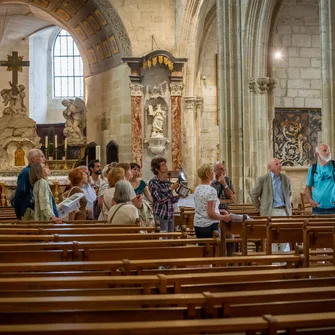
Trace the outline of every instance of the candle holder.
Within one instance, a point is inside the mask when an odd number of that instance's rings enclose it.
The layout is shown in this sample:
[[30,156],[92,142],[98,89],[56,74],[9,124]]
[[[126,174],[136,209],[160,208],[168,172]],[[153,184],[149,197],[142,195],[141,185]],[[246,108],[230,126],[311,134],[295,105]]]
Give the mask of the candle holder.
[[67,161],[67,148],[65,148],[64,151],[64,156],[65,160],[64,165],[64,170],[68,170]]
[[5,207],[6,202],[5,197],[5,183],[3,178],[0,183],[1,189],[1,206],[4,207]]
[[58,148],[56,147],[55,146],[54,153],[55,160],[58,160]]
[[53,183],[54,185],[54,196],[56,204],[60,203],[59,202],[59,182],[57,178],[56,177]]

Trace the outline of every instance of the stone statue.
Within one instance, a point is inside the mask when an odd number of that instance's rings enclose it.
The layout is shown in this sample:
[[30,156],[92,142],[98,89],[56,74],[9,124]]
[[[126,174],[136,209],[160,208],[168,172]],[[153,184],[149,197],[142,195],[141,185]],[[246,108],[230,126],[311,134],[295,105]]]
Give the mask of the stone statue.
[[75,100],[71,99],[62,101],[63,106],[68,107],[63,111],[63,115],[66,121],[65,123],[65,127],[63,132],[65,137],[67,137],[69,144],[72,145],[84,144],[86,141],[85,135],[86,123],[86,109],[84,101],[79,98],[75,98]]
[[164,110],[162,110],[161,105],[162,104],[158,104],[156,105],[156,109],[155,111],[152,105],[148,105],[149,111],[149,115],[154,117],[153,119],[151,131],[151,138],[163,138],[164,136],[163,132],[164,128],[164,119],[166,118],[166,114]]
[[15,152],[15,166],[25,166],[25,162],[24,158],[25,154],[24,150],[22,148],[22,144],[20,143],[18,143],[17,148]]
[[20,114],[27,115],[27,108],[24,103],[24,99],[26,95],[24,91],[26,86],[22,85],[17,85],[17,90],[18,94],[16,95],[13,94],[13,86],[11,82],[9,82],[9,83],[11,87],[10,89],[3,89],[0,93],[3,99],[3,103],[6,107],[3,111],[3,115],[9,115]]

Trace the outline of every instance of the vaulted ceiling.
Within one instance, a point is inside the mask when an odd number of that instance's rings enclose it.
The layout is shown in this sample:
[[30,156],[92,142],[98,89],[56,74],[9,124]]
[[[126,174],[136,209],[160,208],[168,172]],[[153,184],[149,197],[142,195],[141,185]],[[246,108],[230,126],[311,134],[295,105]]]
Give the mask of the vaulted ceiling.
[[18,0],[10,1],[0,0],[0,46],[10,42],[14,42],[28,37],[35,32],[54,25],[66,29],[73,37],[80,51],[84,61],[87,76],[104,71],[121,63],[121,57],[131,56],[131,46],[129,38],[121,19],[108,0]]

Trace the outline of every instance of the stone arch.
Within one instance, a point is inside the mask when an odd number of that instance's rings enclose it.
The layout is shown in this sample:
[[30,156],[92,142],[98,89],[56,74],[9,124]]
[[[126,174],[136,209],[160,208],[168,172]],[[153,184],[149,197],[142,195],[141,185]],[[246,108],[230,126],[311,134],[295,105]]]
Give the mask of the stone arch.
[[216,6],[214,1],[194,0],[189,0],[185,8],[183,19],[183,25],[181,29],[180,37],[177,49],[177,56],[188,57],[187,69],[187,73],[185,77],[185,96],[191,96],[195,95],[194,88],[197,86],[196,83],[199,65],[199,60],[198,56],[200,48],[203,43],[204,37],[210,28],[211,24],[208,24],[208,18],[213,17],[212,12],[215,11]]
[[[271,155],[271,138],[273,99],[271,94],[257,94],[248,90],[250,78],[255,78],[271,76],[271,68],[269,62],[269,49],[271,30],[277,15],[278,9],[281,4],[281,0],[272,0],[264,1],[250,0],[246,9],[245,22],[244,21],[245,29],[243,39],[243,49],[244,53],[243,70],[243,86],[245,90],[243,97],[243,123],[245,126],[244,132],[246,135],[244,138],[244,161],[248,162],[248,168],[243,180],[245,190],[250,190],[254,183],[257,177],[267,171],[267,163]],[[249,201],[248,194],[246,200]]]
[[120,17],[112,5],[109,0],[85,0],[74,2],[58,0],[42,0],[38,1],[22,0],[0,0],[0,4],[4,3],[23,4],[35,7],[34,13],[39,17],[39,12],[45,21],[45,13],[48,13],[52,18],[52,22],[57,21],[57,24],[68,31],[74,39],[80,51],[84,64],[85,76],[87,77],[105,71],[110,68],[115,67],[122,64],[121,58],[131,56],[131,43],[128,34]]
[[106,146],[106,150],[107,164],[109,164],[113,162],[119,162],[119,145],[113,140],[111,140]]

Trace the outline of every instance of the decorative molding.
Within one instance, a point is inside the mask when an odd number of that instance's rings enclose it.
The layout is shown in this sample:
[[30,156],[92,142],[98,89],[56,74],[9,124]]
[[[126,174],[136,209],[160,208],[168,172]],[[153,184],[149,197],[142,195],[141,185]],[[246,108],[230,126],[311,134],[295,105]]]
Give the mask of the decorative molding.
[[129,84],[129,85],[131,92],[131,96],[142,96],[143,94],[143,85],[139,84]]
[[171,96],[181,96],[183,91],[184,84],[182,83],[177,83],[179,84],[174,83],[172,84],[170,84],[170,90]]
[[171,102],[172,114],[171,112],[172,120],[172,170],[178,170],[182,163],[182,136],[181,113],[181,96],[171,96]]
[[254,78],[250,78],[249,81],[249,88],[251,92],[255,93],[264,94],[268,92],[269,93],[271,93],[275,88],[277,83],[275,79],[268,77],[259,77],[256,81]]

